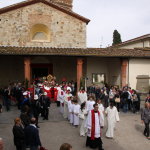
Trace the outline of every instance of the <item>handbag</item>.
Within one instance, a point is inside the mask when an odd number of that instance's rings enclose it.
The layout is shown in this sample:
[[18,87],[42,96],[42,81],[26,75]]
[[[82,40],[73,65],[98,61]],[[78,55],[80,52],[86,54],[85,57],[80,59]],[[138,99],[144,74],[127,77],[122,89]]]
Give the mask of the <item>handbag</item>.
[[115,102],[118,103],[120,103],[120,98],[115,98]]

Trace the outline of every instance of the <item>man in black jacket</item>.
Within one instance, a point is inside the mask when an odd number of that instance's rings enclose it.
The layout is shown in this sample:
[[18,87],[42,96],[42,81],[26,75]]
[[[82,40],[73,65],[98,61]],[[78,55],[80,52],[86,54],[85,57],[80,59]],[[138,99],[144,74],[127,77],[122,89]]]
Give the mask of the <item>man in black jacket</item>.
[[39,150],[41,145],[40,137],[39,136],[39,132],[35,124],[36,124],[36,119],[35,118],[31,118],[31,124],[25,128],[25,135],[26,147],[29,148],[31,149],[29,150]]
[[42,109],[42,112],[43,120],[48,120],[49,111],[50,103],[51,105],[50,99],[47,95],[47,92],[44,92],[44,95],[41,96],[40,101]]

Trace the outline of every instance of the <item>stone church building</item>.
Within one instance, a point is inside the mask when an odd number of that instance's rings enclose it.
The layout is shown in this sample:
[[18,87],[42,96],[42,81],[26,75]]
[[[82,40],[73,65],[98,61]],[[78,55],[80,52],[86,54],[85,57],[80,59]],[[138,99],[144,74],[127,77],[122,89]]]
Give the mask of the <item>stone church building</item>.
[[[34,78],[39,77],[46,76],[49,74],[56,76],[58,83],[65,77],[68,81],[72,80],[76,81],[79,88],[81,78],[85,77],[88,78],[87,85],[98,84],[105,82],[112,85],[119,85],[120,87],[126,84],[130,85],[129,81],[129,59],[135,58],[138,59],[140,58],[148,60],[150,66],[150,50],[141,48],[131,49],[105,48],[87,48],[86,43],[86,27],[90,21],[90,20],[72,11],[73,0],[27,0],[22,2],[0,9],[0,86],[7,85],[11,81],[23,81],[27,78],[31,83]],[[149,74],[148,79],[150,75],[150,72],[146,70],[146,75]],[[136,85],[131,85],[132,87],[136,88]]]

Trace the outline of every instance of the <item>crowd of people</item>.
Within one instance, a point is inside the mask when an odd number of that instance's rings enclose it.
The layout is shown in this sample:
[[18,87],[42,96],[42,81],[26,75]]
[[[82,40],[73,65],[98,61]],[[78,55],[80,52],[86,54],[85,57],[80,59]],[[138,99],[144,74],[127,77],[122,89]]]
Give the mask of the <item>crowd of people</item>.
[[[0,90],[0,92],[3,102],[3,104],[9,112],[11,104],[17,104],[17,106],[20,111],[20,116],[14,120],[15,123],[13,129],[14,139],[14,143],[17,150],[23,150],[30,147],[30,150],[37,150],[43,148],[40,140],[38,127],[40,128],[38,123],[39,115],[45,120],[49,120],[49,109],[52,102],[55,102],[59,108],[60,112],[65,119],[70,123],[70,125],[76,128],[80,125],[80,131],[79,129],[80,136],[87,136],[86,145],[92,148],[98,148],[99,150],[103,150],[101,136],[101,131],[104,126],[104,119],[106,115],[107,127],[106,138],[113,138],[115,125],[119,120],[119,113],[121,109],[125,114],[129,111],[136,113],[140,111],[140,97],[137,92],[126,85],[121,90],[116,86],[105,86],[101,88],[98,86],[88,86],[87,91],[81,87],[80,91],[76,92],[76,87],[74,82],[62,82],[59,86],[53,79],[51,82],[47,81],[36,80],[33,85],[29,88],[25,88],[24,84],[18,83],[14,83]],[[150,105],[150,96],[148,96],[146,100],[145,108],[142,112],[141,119],[145,125],[144,135],[149,139]],[[2,107],[0,107],[0,111],[2,112]]]

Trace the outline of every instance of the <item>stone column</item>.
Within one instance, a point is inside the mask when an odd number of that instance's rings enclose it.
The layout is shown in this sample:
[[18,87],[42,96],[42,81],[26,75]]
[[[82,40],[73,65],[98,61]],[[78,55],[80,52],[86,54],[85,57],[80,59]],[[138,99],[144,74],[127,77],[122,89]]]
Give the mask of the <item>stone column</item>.
[[122,59],[121,66],[121,84],[123,88],[127,83],[128,85],[128,59]]
[[24,71],[25,75],[24,73],[25,77],[25,81],[27,79],[29,82],[29,86],[31,83],[31,68],[30,63],[31,65],[31,61],[30,57],[25,57],[24,60]]
[[78,58],[77,61],[77,93],[79,91],[80,87],[80,82],[83,75],[83,59],[82,58]]

